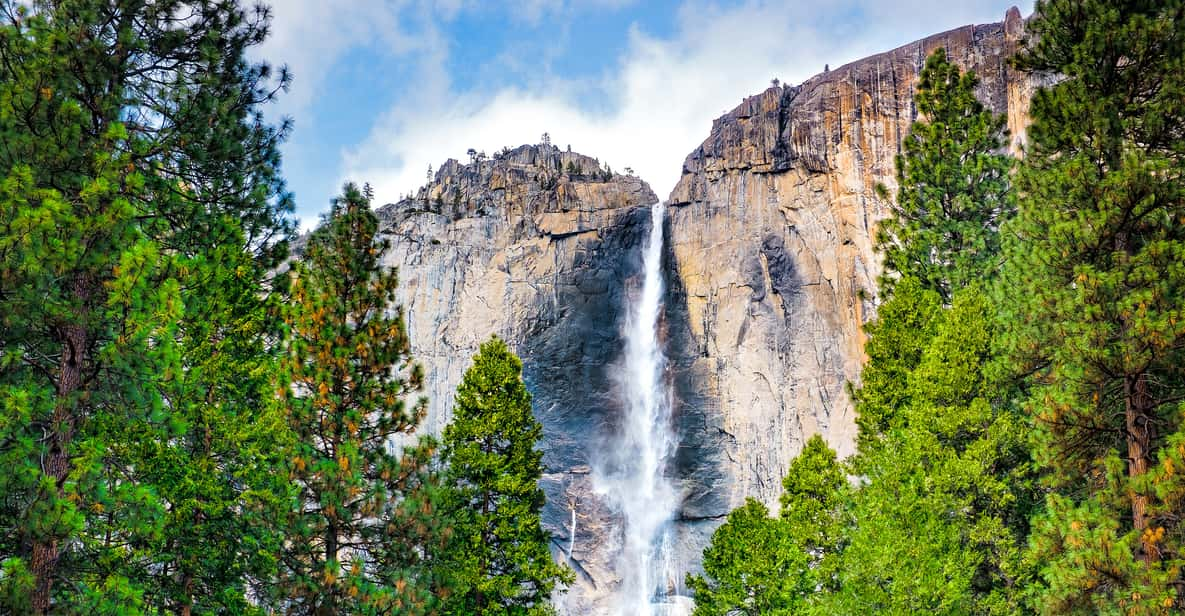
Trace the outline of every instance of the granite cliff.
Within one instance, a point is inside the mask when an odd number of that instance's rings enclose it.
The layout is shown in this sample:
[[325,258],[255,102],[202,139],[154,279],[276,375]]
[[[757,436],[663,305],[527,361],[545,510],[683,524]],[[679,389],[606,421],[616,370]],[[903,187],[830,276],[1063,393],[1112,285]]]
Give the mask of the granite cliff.
[[[579,577],[570,601],[572,613],[591,613],[617,582],[611,566],[616,538],[611,521],[613,514],[594,492],[589,463],[621,408],[610,373],[621,355],[620,320],[626,309],[627,294],[641,267],[639,249],[649,228],[649,206],[659,200],[647,184],[634,176],[607,173],[597,160],[548,145],[530,145],[461,164],[453,159],[441,166],[430,183],[413,197],[378,209],[383,231],[393,242],[384,262],[400,268],[399,301],[407,311],[413,355],[424,365],[430,405],[424,428],[438,434],[448,420],[454,390],[481,342],[495,334],[508,341],[524,361],[524,378],[533,394],[533,409],[543,425],[545,525],[553,536],[554,555],[569,562]],[[576,534],[572,536],[573,511],[576,515]]]
[[[879,182],[895,190],[894,159],[917,113],[912,100],[919,70],[930,51],[943,46],[955,62],[980,74],[980,99],[1007,118],[1014,145],[1023,140],[1027,103],[1034,85],[1007,64],[1023,35],[1023,20],[1014,8],[1002,23],[962,27],[820,74],[797,86],[774,87],[747,99],[713,124],[709,137],[684,161],[682,177],[668,199],[664,267],[667,289],[663,337],[670,360],[679,446],[671,471],[684,497],[675,514],[680,560],[694,570],[711,532],[730,509],[751,495],[776,504],[782,472],[810,435],[820,432],[844,456],[854,449],[854,416],[845,383],[858,382],[864,342],[861,326],[875,314],[879,260],[871,245],[875,227],[889,211],[874,189]],[[593,487],[589,466],[620,417],[621,406],[611,374],[621,355],[620,331],[630,294],[636,290],[654,192],[638,177],[605,174],[598,160],[547,145],[524,146],[464,164],[449,160],[417,195],[379,209],[384,231],[394,242],[385,262],[401,269],[400,302],[407,308],[414,355],[426,368],[430,409],[426,428],[438,432],[447,420],[454,389],[478,345],[492,333],[507,339],[522,357],[537,416],[544,425],[545,525],[554,538],[554,554],[577,570],[577,583],[560,604],[564,613],[607,613],[607,598],[620,583],[612,567],[615,514]]]
[[685,455],[689,517],[716,517],[753,495],[774,506],[781,489],[779,478],[809,436],[820,432],[842,457],[854,452],[855,430],[853,408],[844,383],[858,382],[864,343],[863,324],[875,314],[879,257],[872,248],[876,226],[890,211],[876,193],[877,183],[896,192],[895,159],[917,113],[913,98],[919,73],[928,54],[942,46],[954,62],[980,76],[978,96],[987,107],[1006,116],[1014,151],[1023,139],[1033,84],[1008,64],[1023,36],[1024,21],[1013,8],[1003,22],[959,28],[815,76],[798,86],[770,87],[715,121],[709,137],[685,159],[681,178],[669,198],[669,294],[666,305],[681,408],[683,442],[697,445]]

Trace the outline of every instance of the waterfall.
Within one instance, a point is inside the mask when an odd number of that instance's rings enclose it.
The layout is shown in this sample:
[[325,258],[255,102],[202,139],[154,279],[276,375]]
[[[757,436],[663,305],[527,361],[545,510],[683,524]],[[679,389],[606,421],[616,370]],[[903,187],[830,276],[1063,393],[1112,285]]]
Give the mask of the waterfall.
[[622,544],[616,565],[622,584],[617,597],[617,613],[623,616],[674,616],[687,613],[686,599],[674,595],[682,583],[683,570],[673,557],[672,517],[679,503],[679,494],[665,472],[676,445],[671,418],[671,398],[666,376],[666,359],[661,346],[659,331],[664,295],[662,271],[664,203],[655,203],[651,209],[651,225],[643,256],[644,277],[641,293],[634,297],[624,328],[624,355],[617,378],[623,401],[624,413],[619,432],[609,444],[610,467],[599,475],[600,489],[619,510],[623,523]]

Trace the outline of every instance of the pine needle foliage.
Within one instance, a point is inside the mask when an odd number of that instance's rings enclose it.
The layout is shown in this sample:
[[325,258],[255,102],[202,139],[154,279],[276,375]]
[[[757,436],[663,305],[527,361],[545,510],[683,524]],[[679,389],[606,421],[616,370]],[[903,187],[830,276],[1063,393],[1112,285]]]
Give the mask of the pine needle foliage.
[[0,481],[0,605],[14,613],[246,611],[247,584],[268,576],[271,563],[254,550],[276,539],[253,514],[276,488],[258,443],[267,427],[273,373],[266,352],[267,271],[283,256],[291,205],[279,176],[277,147],[287,129],[264,124],[258,111],[288,79],[246,59],[247,51],[265,38],[270,17],[266,9],[245,9],[236,1],[33,0],[0,2],[0,320],[0,462],[7,471]]
[[422,386],[422,370],[411,356],[402,309],[393,307],[398,283],[397,271],[382,265],[381,257],[389,242],[378,235],[379,220],[371,210],[369,193],[347,183],[320,226],[313,232],[302,259],[293,265],[291,288],[292,303],[287,314],[289,363],[292,391],[287,401],[289,424],[296,437],[289,472],[299,491],[289,518],[284,564],[285,611],[304,614],[429,614],[433,604],[422,560],[434,531],[435,511],[429,469],[433,447],[431,440],[410,440],[425,409],[426,399],[409,400]]
[[878,248],[884,251],[886,276],[880,286],[891,292],[895,275],[915,278],[926,288],[937,291],[945,303],[950,301],[952,293],[998,267],[1000,222],[1008,219],[1015,210],[1010,193],[1011,158],[1004,151],[1004,118],[984,108],[975,95],[978,79],[973,72],[961,72],[940,47],[929,56],[920,74],[915,101],[920,117],[913,125],[896,160],[898,192],[891,216],[880,225],[876,239]]
[[1036,594],[1039,607],[1049,613],[1160,614],[1185,610],[1185,525],[1185,483],[1180,474],[1185,455],[1185,195],[1185,1],[1052,0],[1038,2],[1029,47],[1019,59],[1020,66],[1054,83],[1033,97],[1029,147],[1018,178],[1020,215],[1010,229],[1004,287],[1007,329],[1004,339],[1016,372],[1032,376],[1026,407],[1037,424],[1036,447],[1050,493],[1046,514],[1036,519],[1031,559],[1040,566],[1043,586]]
[[457,593],[446,602],[446,614],[522,616],[553,613],[549,599],[557,585],[571,582],[572,573],[552,560],[547,532],[542,528],[540,515],[545,496],[537,484],[542,474],[542,453],[535,447],[542,435],[542,427],[532,414],[530,394],[522,380],[522,361],[496,336],[483,343],[458,387],[452,421],[444,430],[441,455],[446,468],[446,511],[456,531],[437,564]]

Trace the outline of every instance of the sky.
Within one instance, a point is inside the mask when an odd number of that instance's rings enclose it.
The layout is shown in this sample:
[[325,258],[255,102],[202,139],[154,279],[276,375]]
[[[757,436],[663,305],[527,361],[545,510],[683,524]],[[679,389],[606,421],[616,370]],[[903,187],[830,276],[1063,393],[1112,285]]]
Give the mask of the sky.
[[599,158],[618,170],[631,167],[664,198],[678,181],[683,159],[708,136],[712,121],[776,79],[796,85],[820,71],[966,24],[1000,21],[1013,4],[1029,15],[1033,0],[799,0],[730,2],[688,0],[269,0],[273,7],[272,35],[253,55],[276,66],[287,66],[293,75],[292,88],[264,110],[269,119],[291,118],[295,129],[282,150],[284,170],[304,230],[315,225],[345,181],[369,182],[375,190],[375,206],[394,201],[425,183],[427,170],[452,157],[463,161],[469,148],[489,152],[539,141],[545,131],[555,145]]

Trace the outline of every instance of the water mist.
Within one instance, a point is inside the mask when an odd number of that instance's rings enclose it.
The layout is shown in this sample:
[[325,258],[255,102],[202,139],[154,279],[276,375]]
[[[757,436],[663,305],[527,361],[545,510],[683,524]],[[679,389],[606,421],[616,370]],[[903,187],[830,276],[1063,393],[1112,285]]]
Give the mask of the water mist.
[[617,613],[623,616],[676,616],[689,612],[686,599],[675,595],[682,582],[683,570],[673,557],[672,517],[679,503],[679,494],[667,476],[667,467],[677,442],[672,426],[670,389],[665,377],[666,363],[658,332],[663,308],[662,254],[664,205],[656,202],[651,209],[651,225],[643,256],[643,284],[640,294],[635,295],[623,330],[624,354],[617,377],[624,412],[619,430],[608,444],[610,467],[597,474],[600,490],[620,512],[623,524],[621,549],[616,564],[622,583],[616,598]]

